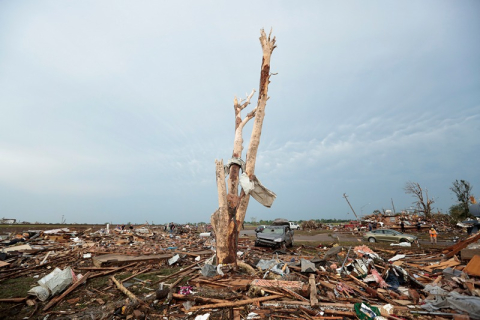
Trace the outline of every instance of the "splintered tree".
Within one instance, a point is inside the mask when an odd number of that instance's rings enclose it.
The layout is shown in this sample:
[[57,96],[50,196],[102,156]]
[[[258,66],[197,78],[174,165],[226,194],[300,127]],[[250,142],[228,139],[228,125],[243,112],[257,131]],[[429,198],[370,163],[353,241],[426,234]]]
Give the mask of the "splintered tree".
[[426,218],[430,219],[432,215],[433,203],[435,202],[433,198],[429,199],[428,196],[428,191],[429,190],[425,189],[425,197],[424,192],[421,187],[419,183],[408,181],[404,188],[406,194],[411,194],[417,201],[413,202],[416,206],[419,212],[423,212]]
[[[271,33],[267,36],[262,28],[260,38],[263,54],[260,77],[260,81],[257,106],[242,119],[241,111],[247,107],[256,90],[254,90],[243,100],[239,101],[235,96],[234,101],[235,123],[235,131],[232,157],[225,166],[222,160],[216,160],[216,177],[219,207],[211,216],[211,223],[216,236],[216,251],[218,264],[231,264],[236,265],[238,238],[239,231],[244,221],[251,194],[258,201],[269,208],[275,197],[274,193],[264,187],[255,176],[255,165],[261,134],[266,105],[268,98],[268,88],[270,76],[270,58],[275,47],[275,37],[271,38]],[[253,127],[247,152],[246,161],[242,160],[243,142],[243,129],[250,119],[254,119]],[[224,181],[228,174],[228,182]],[[239,190],[239,182],[242,188]],[[242,169],[242,175],[239,174]]]

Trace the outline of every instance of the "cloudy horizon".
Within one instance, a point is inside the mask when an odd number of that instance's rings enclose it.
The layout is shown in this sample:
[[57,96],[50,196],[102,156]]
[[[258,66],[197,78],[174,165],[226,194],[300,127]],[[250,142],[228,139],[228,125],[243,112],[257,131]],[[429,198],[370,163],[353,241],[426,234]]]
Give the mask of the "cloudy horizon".
[[[271,209],[250,200],[246,221],[281,217],[294,220],[355,218],[343,196],[345,192],[358,215],[392,208],[392,200],[397,212],[412,207],[415,199],[403,190],[408,181],[418,182],[435,201],[434,209],[446,213],[457,200],[449,188],[456,179],[468,180],[473,187],[473,194],[479,197],[480,121],[480,5],[479,1],[363,2],[356,1],[246,2],[240,4],[209,1],[158,2],[86,1],[78,2],[46,1],[0,3],[0,216],[25,221],[60,222],[63,216],[68,223],[126,223],[207,222],[218,206],[214,159],[228,160],[232,153],[234,124],[233,97],[245,98],[252,89],[258,90],[261,63],[260,28],[271,29],[278,42],[271,61],[272,76],[255,173],[263,184],[278,195]],[[248,147],[252,122],[244,130],[244,155]],[[250,106],[256,105],[256,93]]]

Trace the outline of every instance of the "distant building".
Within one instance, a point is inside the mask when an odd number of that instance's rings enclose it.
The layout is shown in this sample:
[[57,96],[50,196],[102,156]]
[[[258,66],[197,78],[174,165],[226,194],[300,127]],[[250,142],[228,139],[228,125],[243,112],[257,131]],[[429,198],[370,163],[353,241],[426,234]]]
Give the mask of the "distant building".
[[0,224],[14,224],[16,221],[16,219],[5,218],[1,218],[3,219],[0,219]]

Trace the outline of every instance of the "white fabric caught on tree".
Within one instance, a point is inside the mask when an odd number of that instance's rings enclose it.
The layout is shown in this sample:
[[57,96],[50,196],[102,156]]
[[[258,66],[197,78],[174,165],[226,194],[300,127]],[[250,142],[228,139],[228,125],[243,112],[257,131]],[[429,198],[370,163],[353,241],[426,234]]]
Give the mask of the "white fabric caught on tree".
[[251,181],[247,175],[248,174],[243,173],[240,178],[240,184],[246,194],[251,194],[253,198],[263,205],[270,208],[276,198],[276,194],[262,185],[258,179],[254,175]]
[[251,181],[246,173],[244,173],[240,176],[239,181],[239,182],[242,188],[247,196],[253,190],[255,186],[253,182]]

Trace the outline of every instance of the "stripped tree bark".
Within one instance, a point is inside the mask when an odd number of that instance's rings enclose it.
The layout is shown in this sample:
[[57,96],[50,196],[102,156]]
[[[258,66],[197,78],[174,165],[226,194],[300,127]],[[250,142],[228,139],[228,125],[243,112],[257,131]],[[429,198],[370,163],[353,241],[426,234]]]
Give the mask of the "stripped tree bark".
[[234,97],[235,127],[234,146],[232,156],[236,161],[229,163],[229,178],[226,184],[223,160],[216,160],[216,176],[219,207],[211,216],[211,223],[216,236],[216,243],[217,263],[222,264],[236,264],[236,256],[238,241],[239,227],[243,224],[248,206],[250,195],[238,190],[239,178],[239,172],[242,167],[243,135],[243,127],[254,117],[254,122],[244,168],[245,172],[251,181],[255,180],[255,165],[265,113],[265,109],[268,98],[268,87],[270,76],[270,58],[275,46],[275,37],[271,38],[271,33],[267,36],[262,28],[260,38],[263,54],[261,69],[258,101],[257,106],[242,119],[241,111],[247,107],[256,90],[252,90],[245,100],[240,101]]

